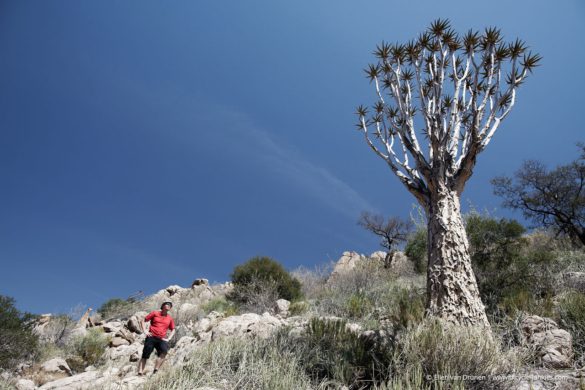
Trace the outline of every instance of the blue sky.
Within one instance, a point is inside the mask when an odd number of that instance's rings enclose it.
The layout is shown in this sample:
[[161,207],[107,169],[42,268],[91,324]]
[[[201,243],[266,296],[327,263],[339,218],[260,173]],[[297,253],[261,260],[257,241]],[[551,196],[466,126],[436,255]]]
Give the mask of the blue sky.
[[234,266],[257,254],[275,257],[289,269],[336,260],[344,250],[372,253],[378,242],[355,224],[362,210],[407,217],[414,201],[380,160],[370,152],[354,127],[356,105],[373,103],[375,96],[361,69],[373,60],[372,51],[381,40],[401,42],[414,38],[435,18],[450,18],[458,32],[498,25],[508,40],[520,37],[544,57],[542,65],[519,91],[517,104],[479,160],[462,202],[495,211],[497,215],[520,217],[499,208],[500,200],[492,195],[489,180],[498,174],[511,174],[525,159],[536,158],[554,166],[577,157],[575,143],[584,139],[579,119],[582,109],[585,20],[585,4],[579,1],[518,1],[514,2],[424,1],[174,1],[5,1],[0,1],[0,253],[0,294],[14,296],[20,309],[35,312],[67,312],[78,304],[96,307],[111,297],[126,297],[139,290],[149,293],[171,284],[187,286],[198,276],[225,282]]

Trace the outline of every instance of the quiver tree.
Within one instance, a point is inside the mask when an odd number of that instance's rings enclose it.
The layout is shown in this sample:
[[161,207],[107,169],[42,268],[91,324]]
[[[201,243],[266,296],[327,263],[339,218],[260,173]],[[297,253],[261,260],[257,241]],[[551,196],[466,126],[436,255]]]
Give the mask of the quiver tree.
[[412,229],[412,223],[407,220],[403,220],[398,217],[390,217],[386,220],[382,215],[372,214],[368,212],[363,212],[358,221],[358,225],[371,232],[380,238],[380,246],[388,250],[384,263],[385,268],[389,268],[391,264],[395,252],[399,244],[406,241]]
[[461,36],[452,30],[448,21],[438,19],[417,39],[405,44],[381,43],[374,52],[378,62],[366,69],[367,76],[375,86],[377,101],[370,110],[360,105],[356,111],[359,118],[358,129],[364,134],[367,144],[388,166],[425,210],[428,228],[427,314],[443,318],[454,323],[489,326],[471,265],[467,239],[460,212],[460,196],[473,171],[478,154],[486,148],[503,119],[509,114],[515,102],[517,89],[540,60],[540,56],[528,52],[526,44],[519,40],[504,44],[500,31],[495,28],[488,28],[482,33],[470,31]]

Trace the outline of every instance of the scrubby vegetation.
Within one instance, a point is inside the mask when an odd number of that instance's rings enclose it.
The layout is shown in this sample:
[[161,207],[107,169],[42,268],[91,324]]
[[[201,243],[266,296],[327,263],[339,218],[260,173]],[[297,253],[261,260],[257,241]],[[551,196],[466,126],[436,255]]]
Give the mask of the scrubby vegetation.
[[136,310],[136,302],[129,300],[122,299],[118,298],[112,298],[107,301],[100,306],[96,311],[105,319],[114,318],[127,317],[133,314]]
[[67,360],[72,369],[78,368],[80,370],[90,365],[98,365],[103,354],[104,353],[109,341],[109,337],[107,337],[101,329],[89,329],[86,335],[77,337],[70,342],[67,347],[70,356]]
[[[232,293],[211,296],[201,302],[195,289],[176,296],[177,341],[182,336],[193,336],[191,328],[183,326],[215,311],[227,317],[253,311],[260,312],[273,310],[275,299],[284,298],[292,300],[288,315],[300,317],[267,338],[221,339],[199,347],[184,366],[168,367],[147,383],[146,389],[196,388],[200,386],[246,389],[336,389],[345,386],[349,389],[496,389],[502,386],[493,376],[520,372],[523,368],[539,364],[535,350],[526,347],[520,324],[526,315],[535,314],[551,318],[572,334],[575,367],[584,367],[585,361],[585,252],[543,230],[529,233],[516,221],[473,212],[465,217],[473,265],[492,328],[491,334],[480,329],[457,327],[425,316],[426,287],[424,275],[410,272],[399,274],[379,259],[360,260],[352,270],[332,273],[330,265],[309,269],[303,268],[290,273],[271,258],[254,258],[234,269]],[[53,317],[36,358],[41,360],[51,356],[64,356],[74,372],[82,372],[88,365],[101,366],[109,337],[93,328],[83,337],[69,337],[74,322],[67,316]],[[112,299],[97,310],[105,317],[117,316],[124,317],[141,308],[140,303]],[[426,261],[426,232],[420,229],[411,236],[405,250],[422,264]],[[20,319],[20,329],[27,329],[29,316],[7,310]],[[183,303],[191,304],[179,310]],[[12,301],[5,301],[9,308]]]
[[229,300],[238,304],[245,310],[257,312],[262,312],[270,309],[277,299],[286,299],[290,301],[298,300],[302,297],[301,284],[298,279],[294,277],[277,261],[268,257],[254,257],[243,264],[236,266],[231,276],[234,288],[232,292],[227,296]]
[[0,295],[0,368],[12,368],[25,359],[30,357],[37,353],[38,339],[32,332],[33,318],[35,317],[28,313],[23,313],[16,309],[14,299],[6,296]]

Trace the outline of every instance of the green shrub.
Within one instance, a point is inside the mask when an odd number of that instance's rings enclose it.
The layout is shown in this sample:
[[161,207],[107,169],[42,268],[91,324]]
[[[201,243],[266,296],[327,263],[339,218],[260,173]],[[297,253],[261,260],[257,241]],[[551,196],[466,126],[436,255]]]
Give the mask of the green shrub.
[[422,227],[419,227],[414,233],[410,235],[405,247],[405,254],[414,264],[414,268],[416,273],[422,274],[426,273],[427,263],[427,230],[426,226]]
[[297,302],[292,302],[289,307],[289,312],[291,316],[296,316],[301,315],[309,311],[310,306],[308,302],[304,301],[295,301]]
[[425,313],[425,302],[426,296],[424,290],[419,290],[412,288],[398,288],[393,290],[390,315],[390,319],[397,329],[406,329],[413,325],[416,325],[423,321]]
[[72,340],[68,346],[70,356],[67,361],[72,369],[79,372],[89,365],[97,365],[101,362],[101,358],[107,347],[110,339],[104,334],[103,330],[96,328],[90,328],[86,335],[78,337]]
[[238,310],[234,303],[229,301],[223,296],[219,296],[210,300],[204,304],[203,304],[201,308],[205,315],[209,314],[210,312],[215,311],[224,314],[226,317],[238,314]]
[[104,319],[108,319],[118,317],[126,317],[134,313],[135,303],[130,301],[117,298],[112,298],[100,306],[97,311]]
[[354,319],[366,317],[370,313],[374,310],[374,304],[369,296],[362,292],[358,292],[351,295],[347,301],[345,309],[348,317]]
[[258,298],[258,294],[270,293],[274,292],[276,299],[286,299],[290,301],[299,300],[302,296],[300,282],[289,274],[280,263],[268,257],[254,257],[243,264],[235,267],[231,277],[234,287],[233,291],[229,294],[228,298],[233,301],[244,304],[249,303]]
[[338,383],[347,385],[351,388],[363,388],[366,384],[379,383],[388,379],[389,372],[388,367],[393,352],[392,343],[378,344],[369,342],[350,330],[347,326],[347,322],[343,320],[320,318],[312,318],[309,323],[308,332],[303,338],[296,340],[294,344],[302,351],[305,370],[315,381],[332,380]]
[[33,318],[32,314],[20,312],[15,306],[15,300],[10,297],[0,295],[0,368],[8,369],[13,367],[24,360],[31,357],[36,353],[38,346],[38,338],[32,332]]

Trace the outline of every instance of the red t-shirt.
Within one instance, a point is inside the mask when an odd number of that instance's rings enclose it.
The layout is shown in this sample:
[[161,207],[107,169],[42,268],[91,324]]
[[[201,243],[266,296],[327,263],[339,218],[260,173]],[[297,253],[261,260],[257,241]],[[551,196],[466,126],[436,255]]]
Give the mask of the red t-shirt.
[[145,317],[145,321],[151,321],[150,332],[152,336],[162,339],[166,337],[167,330],[174,330],[175,326],[173,318],[168,314],[165,316],[162,315],[160,311],[153,311]]

